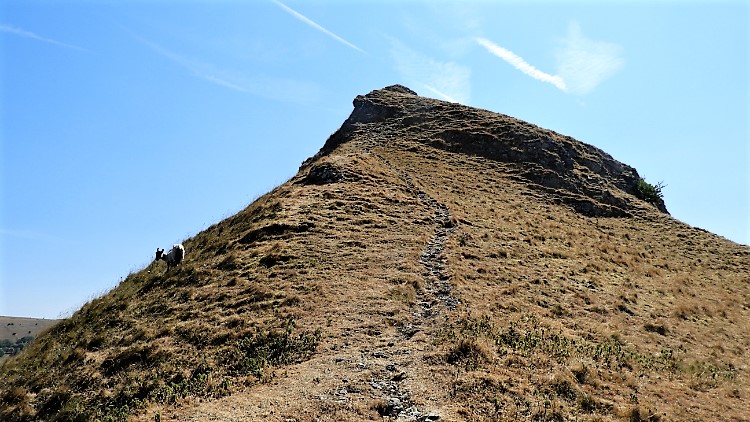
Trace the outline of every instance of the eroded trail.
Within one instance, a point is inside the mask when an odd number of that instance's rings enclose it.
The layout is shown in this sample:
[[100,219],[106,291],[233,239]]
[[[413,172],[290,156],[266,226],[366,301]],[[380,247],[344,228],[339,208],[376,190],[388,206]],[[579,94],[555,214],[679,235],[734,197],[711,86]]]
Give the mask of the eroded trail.
[[451,286],[448,273],[446,272],[443,254],[447,238],[456,231],[456,222],[451,217],[449,208],[416,186],[409,174],[394,165],[383,156],[376,155],[380,160],[397,173],[407,186],[408,190],[415,194],[423,204],[433,211],[433,219],[435,226],[434,233],[425,246],[420,257],[420,262],[425,268],[424,276],[425,288],[420,294],[420,305],[425,311],[422,316],[425,317],[437,315],[440,311],[434,306],[443,306],[451,310],[461,302],[451,294]]
[[[376,154],[377,158],[398,174],[409,190],[431,211],[435,229],[421,253],[419,260],[423,267],[424,288],[419,291],[410,322],[404,325],[400,331],[401,337],[394,340],[399,341],[407,340],[419,332],[431,333],[437,323],[436,318],[447,310],[452,310],[461,302],[452,293],[450,277],[445,268],[445,260],[443,253],[448,237],[456,231],[456,223],[451,217],[449,208],[419,188],[408,173],[397,167],[384,157]],[[440,416],[432,413],[427,409],[420,409],[415,405],[410,392],[402,386],[399,373],[394,377],[387,374],[391,377],[371,380],[371,386],[385,394],[386,406],[380,415],[394,417],[400,420],[437,421]]]
[[[422,295],[424,300],[420,305],[427,311],[432,309],[436,305],[442,305],[452,310],[460,303],[451,293],[451,286],[448,275],[445,270],[443,254],[447,238],[457,229],[455,223],[451,218],[449,208],[423,192],[419,192],[419,196],[421,200],[429,205],[434,211],[435,232],[432,237],[427,243],[420,257],[420,261],[425,268],[425,291]],[[431,316],[434,312],[427,312],[424,316]]]

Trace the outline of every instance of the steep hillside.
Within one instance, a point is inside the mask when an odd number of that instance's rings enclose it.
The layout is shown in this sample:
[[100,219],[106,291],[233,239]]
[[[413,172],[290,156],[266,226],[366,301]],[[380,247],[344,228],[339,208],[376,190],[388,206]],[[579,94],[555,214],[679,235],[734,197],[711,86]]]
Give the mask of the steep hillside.
[[302,164],[299,174],[235,215],[186,240],[187,262],[166,274],[163,262],[130,275],[112,292],[88,304],[0,368],[0,417],[4,420],[245,420],[298,421],[420,420],[750,420],[750,249],[670,218],[662,201],[645,202],[637,198],[638,173],[597,148],[504,115],[420,97],[406,88],[395,85],[354,99],[354,112],[316,155]]

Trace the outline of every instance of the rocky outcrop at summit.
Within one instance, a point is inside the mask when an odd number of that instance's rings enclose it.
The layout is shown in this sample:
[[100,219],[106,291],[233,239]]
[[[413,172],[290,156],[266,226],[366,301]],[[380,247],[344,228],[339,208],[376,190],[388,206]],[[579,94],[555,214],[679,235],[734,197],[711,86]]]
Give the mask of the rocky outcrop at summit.
[[[622,217],[633,215],[646,204],[636,198],[636,185],[641,179],[635,169],[616,160],[600,149],[560,134],[505,115],[458,104],[418,96],[414,91],[398,84],[355,97],[353,102],[354,110],[338,131],[332,135],[315,158],[329,153],[343,143],[356,139],[377,139],[381,142],[389,142],[398,139],[416,141],[430,147],[484,158],[510,165],[515,176],[531,183],[541,190],[585,215]],[[662,200],[654,205],[663,213],[669,214]]]

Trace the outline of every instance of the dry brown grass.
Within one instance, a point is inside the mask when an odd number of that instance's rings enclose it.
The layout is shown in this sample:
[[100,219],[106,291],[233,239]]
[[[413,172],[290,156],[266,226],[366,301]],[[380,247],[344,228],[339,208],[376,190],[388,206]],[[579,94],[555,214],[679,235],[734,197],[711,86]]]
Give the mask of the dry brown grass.
[[[457,291],[469,313],[488,317],[501,328],[529,318],[577,345],[557,354],[552,340],[543,336],[530,351],[497,346],[496,353],[508,352],[507,360],[484,365],[482,374],[463,373],[455,383],[466,386],[474,378],[486,378],[487,372],[512,381],[519,386],[497,397],[474,396],[478,410],[461,410],[468,419],[555,418],[555,412],[600,418],[653,418],[660,415],[668,420],[714,419],[719,408],[723,419],[746,418],[750,408],[740,397],[747,397],[747,329],[750,256],[745,248],[652,211],[635,218],[590,218],[543,201],[522,199],[538,195],[526,186],[502,179],[482,161],[445,154],[439,162],[439,173],[456,175],[448,188],[429,181],[434,167],[420,167],[417,155],[401,154],[401,162],[412,164],[413,177],[434,189],[430,194],[449,204],[462,223],[456,236],[450,238],[447,257]],[[595,361],[587,350],[605,345],[613,337],[627,349],[617,361]],[[549,373],[556,379],[566,373],[576,393],[549,394],[549,381],[530,376],[531,367],[535,373]],[[452,347],[474,340],[458,334]],[[488,193],[481,195],[464,194],[480,186]],[[523,395],[527,401],[519,405],[513,395]],[[460,396],[462,403],[472,398]],[[496,404],[502,395],[504,405]]]
[[[617,200],[630,201],[630,217],[588,217],[561,200],[561,193],[518,176],[518,165],[436,147],[421,132],[394,127],[380,132],[362,129],[328,155],[318,157],[297,176],[242,211],[186,241],[188,262],[168,275],[158,263],[130,276],[112,292],[90,303],[33,345],[31,350],[2,367],[2,415],[8,420],[85,418],[151,420],[303,420],[348,421],[395,419],[394,397],[404,404],[400,416],[437,414],[444,420],[744,420],[750,413],[750,382],[747,363],[750,344],[750,249],[682,223],[619,191]],[[458,306],[435,292],[436,282],[419,259],[438,231],[435,204],[444,204],[450,212],[449,231],[440,258]],[[330,183],[303,184],[309,167],[323,161],[346,176]]]

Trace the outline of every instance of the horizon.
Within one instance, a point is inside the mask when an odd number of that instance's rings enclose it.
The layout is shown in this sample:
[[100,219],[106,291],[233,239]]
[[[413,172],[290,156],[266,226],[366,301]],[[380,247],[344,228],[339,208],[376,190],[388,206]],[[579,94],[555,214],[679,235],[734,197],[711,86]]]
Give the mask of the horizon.
[[742,1],[681,3],[664,1],[653,3],[469,2],[432,4],[425,1],[356,3],[270,0],[245,4],[191,2],[175,7],[169,2],[81,3],[6,2],[0,22],[0,47],[2,51],[2,212],[0,220],[0,316],[55,319],[67,316],[152,262],[155,248],[168,248],[245,208],[256,199],[295,175],[300,164],[318,151],[351,113],[353,97],[394,84],[404,85],[422,95],[505,114],[590,144],[633,168],[650,184],[664,182],[664,201],[673,218],[744,245],[750,245],[750,171],[748,55],[749,5]]

